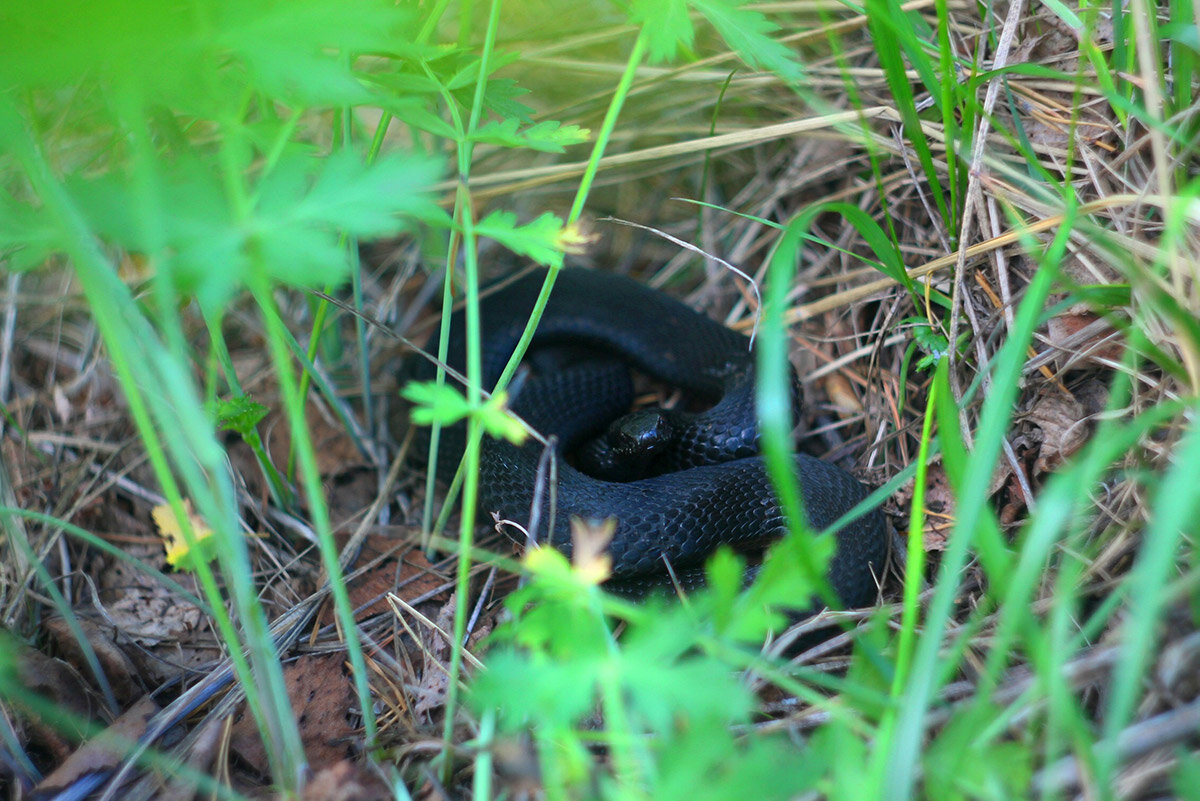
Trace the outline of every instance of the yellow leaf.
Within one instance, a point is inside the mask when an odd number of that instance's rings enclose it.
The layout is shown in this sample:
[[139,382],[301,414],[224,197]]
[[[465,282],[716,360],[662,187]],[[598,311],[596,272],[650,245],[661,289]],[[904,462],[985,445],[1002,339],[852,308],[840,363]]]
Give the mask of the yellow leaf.
[[564,226],[557,238],[557,246],[562,252],[572,255],[580,255],[586,253],[589,246],[599,239],[599,235],[592,233],[587,233],[580,224],[577,222]]
[[597,585],[608,579],[611,574],[611,557],[607,552],[607,548],[615,533],[617,522],[615,518],[608,518],[602,521],[586,521],[576,517],[571,517],[571,530],[573,546],[573,565],[577,574],[588,583]]
[[188,569],[195,564],[195,558],[199,556],[206,561],[212,556],[201,556],[212,552],[212,533],[201,517],[194,513],[190,501],[184,500],[184,507],[187,515],[196,552],[191,549],[178,521],[169,505],[160,505],[153,508],[152,516],[164,543],[168,563],[173,567],[179,569]]

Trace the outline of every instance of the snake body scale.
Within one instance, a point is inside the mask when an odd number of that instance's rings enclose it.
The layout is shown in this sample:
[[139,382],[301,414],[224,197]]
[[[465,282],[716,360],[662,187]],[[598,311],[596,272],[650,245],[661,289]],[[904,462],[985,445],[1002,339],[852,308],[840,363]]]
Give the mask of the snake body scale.
[[[541,433],[557,442],[558,457],[602,433],[606,425],[628,411],[632,401],[631,367],[710,405],[701,412],[671,413],[674,432],[655,468],[625,481],[599,479],[558,458],[553,521],[547,492],[542,491],[537,540],[571,554],[570,517],[617,520],[609,547],[614,581],[649,584],[665,574],[664,560],[678,571],[698,568],[722,543],[739,550],[760,549],[786,532],[786,522],[759,451],[754,404],[755,366],[748,339],[666,295],[621,275],[568,267],[560,272],[526,357],[534,373],[512,387],[511,409]],[[528,527],[543,445],[532,440],[521,447],[485,436],[480,463],[481,508]],[[492,389],[524,329],[546,274],[538,269],[484,294],[480,308],[484,388]],[[845,606],[869,604],[877,592],[873,574],[881,569],[887,552],[883,515],[875,509],[840,529],[827,579]],[[842,469],[803,453],[793,456],[809,524],[815,531],[827,528],[866,496],[867,488]],[[466,361],[465,320],[461,309],[452,316],[447,364],[461,371]],[[464,437],[461,426],[444,430],[438,472],[452,474],[460,458]],[[432,378],[434,366],[422,359],[410,373],[416,380]]]

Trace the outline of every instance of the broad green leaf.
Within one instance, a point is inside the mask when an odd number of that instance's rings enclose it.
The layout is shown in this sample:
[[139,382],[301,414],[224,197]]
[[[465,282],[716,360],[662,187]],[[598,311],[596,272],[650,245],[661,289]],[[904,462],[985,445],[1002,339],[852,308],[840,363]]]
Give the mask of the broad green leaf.
[[717,632],[723,632],[739,611],[735,605],[738,594],[741,589],[746,562],[731,549],[723,546],[716,551],[706,564],[707,590],[710,598],[713,623]]
[[256,84],[270,95],[308,105],[339,105],[363,103],[370,100],[371,95],[351,69],[350,54],[385,51],[395,42],[416,38],[415,16],[408,7],[375,0],[349,0],[345,3],[326,0],[293,0],[282,4],[254,3],[222,3],[217,5],[225,12],[217,39],[220,45],[239,55],[253,73]]
[[486,669],[474,678],[469,691],[469,701],[478,710],[497,710],[500,726],[506,730],[518,729],[534,723],[539,726],[570,727],[592,712],[595,703],[597,678],[602,662],[597,659],[577,658],[567,661],[507,648],[494,649],[488,654]]
[[[269,226],[277,215],[291,225],[326,227],[343,231],[365,239],[396,232],[401,226],[396,215],[406,214],[419,218],[448,222],[444,214],[423,191],[439,177],[440,164],[428,158],[396,153],[386,155],[367,165],[353,151],[343,150],[321,160],[291,160],[287,166],[281,164],[277,171],[285,174],[277,197],[271,194],[272,185],[268,178],[260,188],[261,196],[260,208]],[[314,166],[320,169],[312,188],[298,197],[296,175],[310,171]]]
[[417,97],[402,97],[385,96],[379,99],[381,107],[391,113],[399,120],[421,130],[452,141],[458,137],[457,131],[434,112],[427,108],[425,101]]
[[652,797],[658,801],[743,801],[750,796],[756,801],[770,801],[803,797],[806,790],[813,789],[826,768],[826,763],[809,753],[798,753],[796,745],[784,736],[753,733],[735,739],[723,724],[689,725],[675,737],[662,739],[655,749],[658,756],[657,774]]
[[0,193],[0,257],[7,268],[20,271],[36,267],[42,264],[47,257],[61,249],[62,245],[61,233],[53,220],[40,208],[21,203],[7,197],[6,193]]
[[[463,89],[468,89],[473,92],[478,79],[481,58],[473,53],[460,52],[459,68],[453,74],[449,74],[445,82],[446,88],[452,91]],[[489,84],[493,81],[490,76],[500,69],[516,61],[519,57],[519,53],[493,50],[489,64]],[[507,80],[505,86],[515,86],[514,82]]]
[[143,102],[209,115],[230,106],[248,83],[272,96],[312,104],[357,102],[368,98],[346,55],[387,50],[390,43],[412,37],[413,14],[406,8],[380,0],[299,0],[287,3],[228,3],[217,0],[184,0],[156,5],[135,0],[55,0],[43,3],[8,3],[0,30],[0,84],[11,87],[74,87],[89,81],[132,88]]
[[507,147],[524,147],[547,152],[562,152],[565,146],[587,141],[591,131],[576,125],[562,125],[555,121],[545,121],[518,131],[518,120],[511,118],[500,121],[493,121],[480,126],[472,137],[473,141]]
[[639,27],[647,40],[647,53],[650,63],[656,63],[673,60],[680,45],[690,50],[694,41],[694,29],[688,14],[687,0],[635,0],[631,4],[629,15],[630,21]]
[[[516,99],[530,92],[511,79],[490,78],[486,84],[483,99],[483,106],[485,110],[503,119],[514,119],[525,125],[531,122],[534,109]],[[474,83],[473,78],[471,84],[455,93],[466,108],[473,101]]]
[[972,706],[952,717],[927,750],[923,759],[929,797],[935,801],[965,801],[972,799],[999,801],[1020,797],[1028,790],[1032,776],[1033,755],[1022,743],[988,741],[981,744],[975,743],[980,732],[991,729],[999,712],[987,706]]
[[337,237],[342,231],[366,239],[400,231],[406,215],[445,222],[445,213],[422,191],[439,176],[439,163],[428,158],[393,153],[368,166],[345,150],[320,160],[305,150],[298,150],[281,159],[258,185],[258,202],[250,218],[240,222],[232,218],[216,168],[197,153],[185,153],[162,167],[159,203],[146,205],[141,190],[128,175],[117,173],[86,181],[73,180],[67,186],[94,229],[103,237],[129,251],[153,255],[157,268],[170,272],[176,291],[195,295],[204,308],[220,308],[241,285],[248,270],[263,268],[269,279],[288,286],[313,287],[339,283],[346,275],[349,263]]
[[[671,608],[662,606],[629,631],[622,641],[621,663],[622,681],[639,716],[654,731],[663,735],[670,734],[674,725],[689,725],[704,720],[715,720],[724,725],[747,720],[753,705],[750,692],[720,660],[692,653],[697,634],[691,613],[678,607]],[[705,687],[705,693],[695,693],[696,687]]]
[[866,744],[841,720],[834,718],[827,724],[819,728],[806,745],[805,759],[823,767],[825,795],[832,801],[858,801],[869,798],[877,798],[878,794],[873,792],[868,771],[864,769],[869,763]]
[[476,230],[479,235],[494,239],[515,253],[527,256],[542,265],[561,264],[562,254],[566,247],[564,237],[568,233],[559,217],[548,212],[524,226],[518,226],[516,213],[504,210],[496,210],[477,223]]
[[731,48],[750,66],[769,70],[789,82],[797,83],[803,79],[804,72],[793,51],[770,36],[780,28],[760,12],[745,8],[741,0],[692,0],[691,4],[704,15]]
[[430,382],[409,382],[401,391],[401,395],[414,405],[410,412],[410,417],[413,423],[419,425],[430,425],[436,422],[442,425],[451,425],[465,418],[470,412],[471,407],[467,398],[452,385]]
[[493,395],[479,410],[478,417],[486,433],[498,439],[503,439],[518,445],[523,444],[528,437],[527,431],[506,408],[507,398],[507,392],[501,391]]
[[[817,587],[803,573],[801,566],[807,558],[823,576],[836,548],[833,535],[814,535],[806,531],[793,530],[772,546],[764,557],[762,566],[753,584],[738,600],[739,610],[733,617],[727,632],[728,636],[747,641],[759,640],[770,628],[777,628],[786,620],[781,610],[806,610],[811,608],[817,595]],[[807,552],[802,557],[800,550]]]
[[254,428],[268,413],[267,407],[254,401],[246,395],[239,395],[234,397],[215,401],[210,407],[210,411],[213,415],[220,430],[232,430],[244,436],[251,432]]

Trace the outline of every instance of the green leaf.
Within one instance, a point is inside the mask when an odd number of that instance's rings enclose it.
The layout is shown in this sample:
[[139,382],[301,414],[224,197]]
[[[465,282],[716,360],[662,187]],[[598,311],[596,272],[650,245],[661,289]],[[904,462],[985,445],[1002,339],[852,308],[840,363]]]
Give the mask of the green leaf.
[[723,632],[735,618],[738,611],[736,605],[738,594],[741,589],[746,562],[730,548],[723,546],[714,553],[705,566],[713,623],[717,632]]
[[417,97],[384,97],[379,100],[381,107],[391,113],[398,119],[421,130],[449,140],[455,140],[458,136],[457,130],[428,108],[425,101]]
[[442,425],[452,425],[472,414],[476,414],[488,434],[499,439],[504,439],[517,445],[523,444],[529,433],[505,407],[507,396],[504,392],[497,393],[475,410],[468,399],[452,385],[430,382],[410,382],[402,390],[400,395],[415,405],[410,412],[410,419],[417,425],[430,425],[436,422]]
[[[448,224],[449,220],[424,191],[440,176],[440,162],[430,158],[398,153],[387,154],[368,165],[353,151],[341,150],[321,160],[294,158],[280,164],[276,171],[283,177],[277,184],[269,177],[260,184],[261,206],[264,227],[269,228],[274,223],[290,226],[318,226],[341,231],[363,238],[373,238],[393,233],[401,228],[397,215],[406,215]],[[320,168],[311,189],[297,197],[295,190],[301,187],[297,177],[309,173],[315,166]],[[277,197],[271,193],[274,188],[280,189]]]
[[808,611],[816,603],[817,589],[814,583],[805,575],[801,566],[807,558],[823,576],[835,550],[835,541],[832,535],[815,536],[806,531],[793,530],[772,546],[763,559],[762,566],[752,585],[736,599],[733,614],[729,616],[722,631],[726,636],[745,642],[760,641],[768,630],[779,628],[787,619],[781,610]]
[[27,691],[27,685],[19,679],[17,663],[17,655],[21,650],[23,643],[7,631],[0,630],[0,696],[11,695]]
[[904,55],[918,59],[913,63],[936,103],[940,103],[940,87],[933,75],[929,59],[924,57],[921,42],[913,29],[915,18],[898,10],[898,4],[890,0],[866,0],[867,14],[874,44],[890,90],[902,118],[906,137],[916,152],[940,216],[947,228],[952,231],[956,230],[954,210],[947,205],[928,141],[921,126],[911,82],[906,71]]
[[351,151],[340,151],[324,159],[315,158],[308,149],[297,149],[280,158],[274,169],[259,181],[255,210],[243,221],[234,220],[215,166],[196,152],[183,152],[172,162],[160,163],[158,204],[146,205],[142,187],[128,175],[120,172],[93,179],[68,181],[69,189],[95,231],[126,250],[155,256],[158,268],[169,272],[177,292],[194,295],[205,309],[221,308],[239,288],[249,269],[264,269],[268,278],[285,286],[320,287],[340,282],[346,276],[349,264],[344,249],[337,244],[341,231],[364,239],[398,232],[405,224],[404,215],[447,224],[449,220],[424,191],[440,174],[439,162],[430,158],[392,153],[367,166]]
[[1023,796],[1031,781],[1033,757],[1028,748],[1017,742],[978,742],[979,733],[992,727],[999,712],[989,706],[972,706],[953,717],[926,751],[924,762],[929,797],[935,801],[965,801],[971,799],[1002,801]]
[[742,801],[750,795],[757,801],[803,797],[805,791],[813,789],[825,769],[823,760],[814,759],[810,750],[798,755],[796,746],[783,736],[753,734],[735,740],[725,726],[710,724],[684,728],[677,737],[661,740],[656,749],[659,758],[657,776],[651,797],[660,801]]
[[650,63],[656,63],[673,60],[680,45],[690,50],[694,41],[694,29],[688,14],[687,0],[634,0],[631,5],[629,16],[631,22],[640,28],[647,41],[647,53]]
[[841,719],[834,717],[829,723],[818,729],[809,742],[805,754],[805,759],[816,765],[823,766],[826,773],[823,784],[829,801],[856,801],[878,797],[878,793],[873,791],[868,770],[863,768],[870,764],[865,743]]
[[[683,656],[696,640],[693,631],[683,620],[683,616],[662,610],[661,614],[650,617],[646,625],[626,636],[622,643],[621,660],[622,678],[632,707],[651,730],[662,735],[670,734],[676,726],[696,725],[704,721],[715,721],[723,727],[747,720],[753,707],[753,699],[749,690],[726,665],[708,656]],[[695,690],[701,687],[705,688],[701,694]]]
[[430,382],[410,382],[401,390],[401,395],[414,405],[410,412],[410,417],[413,423],[419,425],[430,425],[436,422],[442,425],[451,425],[465,418],[471,411],[470,403],[464,395],[452,386]]
[[565,146],[587,141],[590,131],[577,125],[562,125],[555,121],[545,121],[518,131],[519,122],[514,117],[500,121],[492,121],[479,127],[471,138],[473,141],[507,147],[524,147],[547,152],[563,152]]
[[[483,106],[486,111],[505,119],[513,119],[526,124],[532,121],[533,108],[520,102],[516,98],[526,95],[530,92],[511,79],[490,78],[486,83],[483,99]],[[470,83],[460,89],[455,93],[464,107],[469,107],[473,99],[475,80],[472,76]],[[503,65],[493,64],[493,71]],[[515,59],[510,58],[506,63]]]
[[1181,753],[1176,767],[1172,776],[1172,785],[1177,798],[1187,801],[1200,801],[1200,758],[1194,753]]
[[[481,58],[473,52],[459,51],[458,67],[456,71],[445,79],[445,87],[452,91],[466,89],[473,93],[478,80]],[[518,53],[493,50],[489,63],[489,86],[493,81],[490,76],[504,67],[515,62],[519,57]],[[500,86],[499,93],[502,97],[516,86],[515,82],[505,80]],[[524,90],[518,90],[517,94],[524,93]]]
[[61,232],[55,222],[41,208],[20,203],[8,197],[6,193],[0,192],[0,257],[9,269],[20,271],[37,267],[49,256],[62,248]]
[[476,230],[479,235],[494,239],[515,253],[526,256],[543,265],[561,264],[564,238],[566,234],[562,220],[554,214],[547,212],[525,226],[518,226],[516,213],[504,210],[496,210],[477,223]]
[[501,727],[510,731],[535,723],[539,727],[567,728],[590,714],[594,706],[598,676],[602,663],[600,659],[575,658],[569,661],[507,648],[492,649],[488,656],[486,670],[476,676],[469,690],[468,701],[479,711],[496,710]]
[[252,73],[258,86],[270,95],[306,105],[347,105],[368,102],[372,96],[351,69],[352,61],[345,56],[370,51],[387,51],[394,42],[416,39],[416,15],[407,7],[377,0],[291,0],[286,3],[218,3],[225,16],[216,39],[219,44],[240,56]]
[[254,401],[246,395],[239,395],[228,399],[219,399],[210,404],[209,411],[213,416],[220,430],[232,430],[237,432],[245,438],[268,413],[267,407]]
[[360,102],[369,96],[352,69],[350,54],[388,50],[392,42],[415,38],[415,16],[408,8],[380,0],[297,0],[287,3],[230,3],[217,0],[181,0],[171,3],[148,4],[139,0],[60,0],[56,2],[7,4],[0,32],[0,84],[10,87],[73,87],[90,82],[133,88],[143,102],[212,116],[240,97],[248,86],[278,98],[311,105]]
[[493,395],[478,411],[478,417],[486,433],[498,439],[503,439],[517,445],[523,444],[528,436],[528,432],[514,416],[506,409],[507,393],[502,391]]
[[780,27],[759,12],[743,7],[743,0],[692,0],[692,5],[704,15],[726,42],[746,63],[755,68],[767,69],[789,82],[798,83],[804,78],[804,71],[791,50],[771,37]]
[[916,317],[910,317],[902,321],[901,325],[912,325],[913,344],[920,348],[924,355],[916,364],[916,369],[925,370],[935,365],[949,353],[949,342],[947,337],[928,323],[924,318]]
[[820,205],[819,209],[840,215],[856,229],[878,258],[878,262],[866,262],[886,276],[913,291],[912,282],[905,269],[899,250],[876,221],[860,208],[847,203],[834,202]]

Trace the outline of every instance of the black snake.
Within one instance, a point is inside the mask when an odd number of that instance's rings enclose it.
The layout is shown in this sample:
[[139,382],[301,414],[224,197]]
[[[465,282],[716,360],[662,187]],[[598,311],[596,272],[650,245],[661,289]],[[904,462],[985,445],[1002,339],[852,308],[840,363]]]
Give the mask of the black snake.
[[[629,411],[633,396],[629,367],[685,392],[693,404],[709,404],[699,413],[667,412],[633,424],[634,437],[665,422],[671,432],[631,481],[597,479],[558,457],[552,545],[570,554],[570,518],[616,519],[616,532],[609,546],[614,581],[646,582],[665,573],[664,559],[677,571],[695,570],[723,542],[739,550],[760,549],[785,533],[785,521],[759,452],[754,403],[755,365],[748,339],[667,296],[623,276],[579,268],[562,269],[526,357],[532,374],[515,382],[510,407],[544,436],[557,438],[559,457],[602,433],[607,424]],[[542,446],[532,439],[521,447],[485,436],[480,467],[482,508],[525,527],[529,524]],[[538,269],[483,295],[480,310],[484,386],[492,388],[517,343],[546,274]],[[882,513],[875,509],[840,529],[828,576],[832,588],[847,607],[868,604],[877,592],[872,571],[880,571],[887,551]],[[826,528],[867,495],[866,487],[843,470],[805,454],[794,456],[809,524],[815,531]],[[462,426],[445,430],[438,464],[441,476],[452,475],[462,453]],[[447,364],[463,372],[466,358],[464,313],[458,310],[452,317]],[[547,542],[548,492],[542,491],[538,542]],[[430,379],[435,368],[423,358],[410,373],[416,379]],[[436,352],[436,333],[428,350]]]

